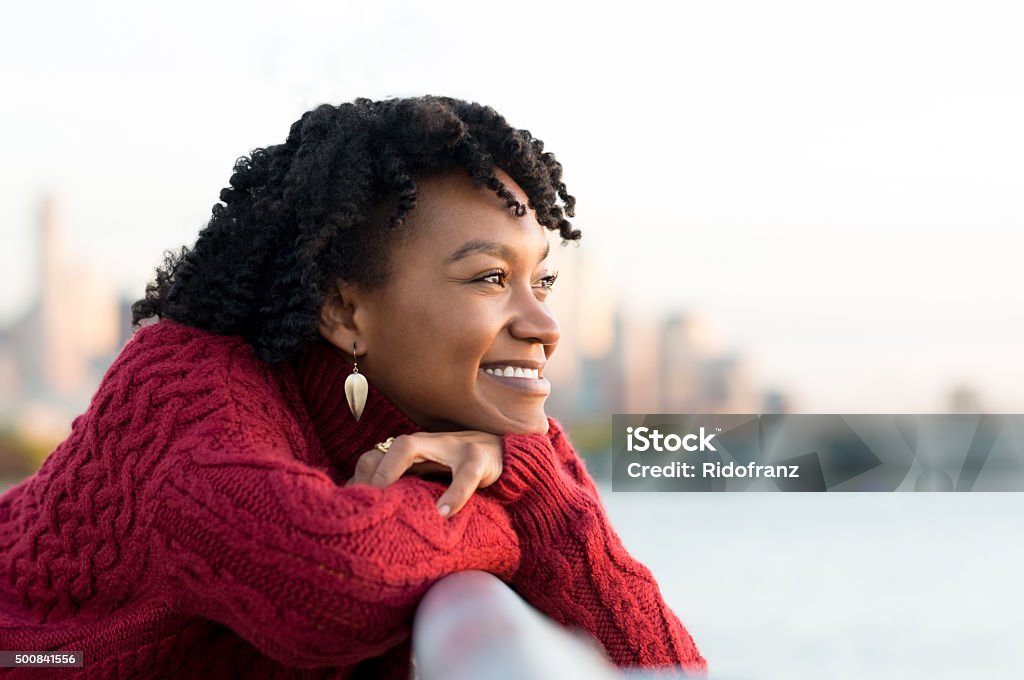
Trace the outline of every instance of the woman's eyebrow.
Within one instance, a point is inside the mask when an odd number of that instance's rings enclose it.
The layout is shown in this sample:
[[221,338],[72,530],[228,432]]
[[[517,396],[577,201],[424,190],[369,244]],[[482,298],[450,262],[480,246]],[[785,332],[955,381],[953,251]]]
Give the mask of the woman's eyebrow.
[[[515,258],[512,249],[504,244],[489,240],[475,239],[464,244],[451,253],[446,260],[446,264],[454,263],[464,258],[473,253],[478,252],[488,254],[509,261]],[[550,243],[547,243],[543,254],[537,261],[541,261],[547,258],[550,251]]]

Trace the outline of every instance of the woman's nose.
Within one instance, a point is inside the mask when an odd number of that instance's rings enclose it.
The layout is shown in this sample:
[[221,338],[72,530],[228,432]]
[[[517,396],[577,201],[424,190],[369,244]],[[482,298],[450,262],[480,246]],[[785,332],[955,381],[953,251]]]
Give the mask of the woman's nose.
[[560,327],[556,319],[545,302],[536,297],[535,291],[532,288],[529,292],[519,296],[511,326],[511,333],[517,338],[538,342],[545,345],[556,345],[560,338]]

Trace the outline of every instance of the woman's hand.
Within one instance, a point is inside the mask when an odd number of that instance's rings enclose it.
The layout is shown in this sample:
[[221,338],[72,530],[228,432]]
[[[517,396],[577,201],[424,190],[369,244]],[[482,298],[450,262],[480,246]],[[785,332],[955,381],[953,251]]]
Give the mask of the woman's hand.
[[357,462],[354,476],[346,484],[366,484],[380,488],[390,485],[408,471],[419,474],[450,472],[452,476],[451,484],[438,500],[437,506],[441,515],[447,517],[453,515],[461,509],[476,490],[493,484],[502,472],[503,439],[500,435],[470,430],[455,432],[421,432],[395,437],[386,454],[375,448],[363,453]]

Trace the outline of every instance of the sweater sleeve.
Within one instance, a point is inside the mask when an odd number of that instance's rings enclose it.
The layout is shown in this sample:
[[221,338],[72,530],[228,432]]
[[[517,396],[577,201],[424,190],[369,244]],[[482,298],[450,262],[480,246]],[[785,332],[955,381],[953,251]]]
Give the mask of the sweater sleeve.
[[172,450],[173,468],[159,488],[154,521],[155,559],[160,565],[167,594],[182,612],[222,622],[273,659],[295,667],[348,665],[383,653],[408,637],[415,606],[429,586],[445,575],[472,568],[489,571],[508,581],[519,563],[518,541],[503,507],[492,499],[475,497],[451,519],[442,518],[434,507],[443,485],[409,476],[384,489],[339,486],[323,471],[289,459],[283,443],[265,439],[254,447],[252,431],[246,437],[189,439]]
[[520,464],[504,472],[506,484],[492,492],[506,501],[519,537],[522,553],[521,565],[510,584],[528,601],[561,624],[585,630],[601,643],[615,664],[624,667],[657,667],[680,666],[689,673],[706,674],[706,663],[687,630],[665,602],[650,570],[629,555],[609,522],[590,477],[556,421],[551,420],[548,435],[506,434],[504,440],[507,460],[517,460]]

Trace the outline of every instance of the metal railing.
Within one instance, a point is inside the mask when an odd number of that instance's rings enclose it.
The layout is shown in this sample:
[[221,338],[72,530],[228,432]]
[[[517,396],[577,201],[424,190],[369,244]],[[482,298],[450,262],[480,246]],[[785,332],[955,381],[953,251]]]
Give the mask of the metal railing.
[[682,673],[621,673],[606,660],[596,643],[586,636],[569,631],[541,614],[493,575],[479,571],[465,571],[448,576],[436,583],[423,598],[416,613],[413,630],[413,656],[417,680],[574,680],[620,680],[624,678],[659,678],[682,677]]

